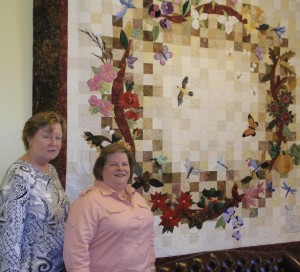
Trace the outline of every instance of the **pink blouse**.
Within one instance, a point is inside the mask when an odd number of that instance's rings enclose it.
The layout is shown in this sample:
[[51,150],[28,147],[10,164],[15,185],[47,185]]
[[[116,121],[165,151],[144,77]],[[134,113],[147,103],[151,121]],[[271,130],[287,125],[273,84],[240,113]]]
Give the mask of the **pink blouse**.
[[127,271],[146,272],[150,271],[150,264],[155,262],[155,256],[153,242],[153,216],[147,203],[144,198],[129,185],[127,186],[126,190],[131,199],[127,200],[122,200],[117,192],[114,191],[103,182],[96,181],[96,185],[81,193],[77,200],[71,205],[65,230],[63,255],[67,272],[123,272]]

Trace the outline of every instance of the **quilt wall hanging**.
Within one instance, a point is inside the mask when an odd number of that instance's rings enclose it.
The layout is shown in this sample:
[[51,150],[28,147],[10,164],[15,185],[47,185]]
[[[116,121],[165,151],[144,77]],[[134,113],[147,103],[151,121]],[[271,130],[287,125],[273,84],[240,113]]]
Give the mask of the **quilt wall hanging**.
[[296,241],[300,240],[300,149],[299,104],[300,30],[299,1],[293,0],[244,1],[236,0],[186,0],[152,1],[118,0],[107,1],[91,0],[77,0],[68,2],[68,81],[67,85],[68,135],[66,189],[72,202],[81,191],[93,183],[92,167],[102,147],[113,142],[124,144],[134,152],[137,164],[132,185],[145,197],[152,209],[155,219],[155,249],[158,257],[212,250]]

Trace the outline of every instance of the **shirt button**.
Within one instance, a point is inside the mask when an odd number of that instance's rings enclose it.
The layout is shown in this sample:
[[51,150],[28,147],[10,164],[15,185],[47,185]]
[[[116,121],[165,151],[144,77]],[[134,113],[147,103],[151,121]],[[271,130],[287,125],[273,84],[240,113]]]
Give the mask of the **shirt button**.
[[134,206],[133,208],[132,206],[132,210],[135,210]]

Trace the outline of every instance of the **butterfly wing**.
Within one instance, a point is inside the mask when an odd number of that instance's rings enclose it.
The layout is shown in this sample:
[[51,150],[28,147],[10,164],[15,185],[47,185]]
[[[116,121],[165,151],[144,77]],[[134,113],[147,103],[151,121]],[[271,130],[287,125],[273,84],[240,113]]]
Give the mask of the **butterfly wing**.
[[161,65],[165,65],[166,61],[166,60],[163,55],[162,53],[156,53],[155,52],[154,57],[155,60],[159,60]]
[[250,135],[254,137],[256,134],[255,130],[251,128],[249,128],[244,131],[242,136],[245,137],[250,136]]
[[166,59],[163,57],[161,57],[160,62],[161,65],[165,65],[166,63]]
[[255,136],[256,134],[255,129],[257,128],[258,124],[258,122],[255,122],[252,116],[251,115],[250,113],[248,116],[248,127],[244,132],[242,136],[245,137],[252,135],[250,136]]
[[162,51],[158,53],[156,53],[154,54],[154,58],[155,60],[159,60],[161,65],[165,65],[165,64],[169,57],[170,58],[172,57],[172,53],[168,51],[168,49],[167,45],[164,45]]
[[165,54],[168,52],[168,46],[167,45],[163,45],[162,53]]
[[255,130],[257,128],[258,124],[258,122],[255,122],[252,116],[251,115],[250,113],[248,116],[248,120],[249,128],[251,128]]
[[164,54],[167,59],[172,58],[172,53],[171,52],[167,52]]
[[153,57],[154,57],[155,60],[161,60],[159,59],[163,58],[162,54],[160,53],[155,53]]
[[167,60],[167,59],[172,57],[172,53],[168,51],[168,47],[169,46],[165,45],[163,47],[162,53],[163,57]]

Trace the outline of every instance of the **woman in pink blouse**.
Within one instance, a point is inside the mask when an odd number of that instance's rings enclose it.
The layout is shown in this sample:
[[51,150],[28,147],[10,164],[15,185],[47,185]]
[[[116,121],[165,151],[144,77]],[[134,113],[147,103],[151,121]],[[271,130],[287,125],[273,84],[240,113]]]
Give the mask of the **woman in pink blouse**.
[[128,184],[133,175],[134,161],[132,153],[123,146],[118,144],[110,144],[102,150],[100,156],[96,161],[93,169],[93,173],[96,179],[94,186],[81,193],[77,200],[72,204],[69,213],[65,231],[63,255],[67,272],[134,272],[146,272],[155,271],[155,256],[153,242],[153,216],[149,207],[145,199]]

